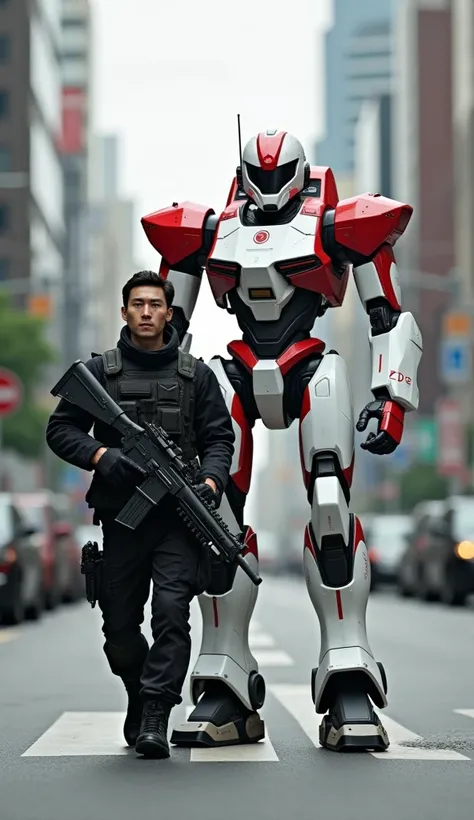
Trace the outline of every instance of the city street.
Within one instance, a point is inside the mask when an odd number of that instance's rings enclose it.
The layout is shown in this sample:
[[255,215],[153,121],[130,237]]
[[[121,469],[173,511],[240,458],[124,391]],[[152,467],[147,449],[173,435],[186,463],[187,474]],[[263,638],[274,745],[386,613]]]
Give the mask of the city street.
[[[376,658],[384,663],[389,681],[389,707],[383,715],[392,744],[385,754],[338,755],[321,749],[317,740],[320,717],[314,714],[310,693],[310,671],[318,657],[318,628],[302,579],[264,577],[252,631],[252,647],[267,681],[267,700],[262,712],[266,721],[267,739],[256,746],[198,751],[173,749],[170,761],[145,761],[123,746],[122,726],[125,701],[120,682],[110,675],[102,653],[99,612],[82,603],[43,618],[42,622],[0,631],[0,820],[121,820],[139,818],[235,820],[248,816],[270,820],[313,820],[317,817],[405,820],[424,817],[434,820],[470,820],[473,813],[474,747],[474,609],[453,610],[443,606],[399,600],[393,593],[374,593],[369,604],[370,637]],[[194,654],[199,647],[200,621],[195,607],[193,619]],[[184,704],[172,714],[172,724],[182,720],[189,701],[186,688]]]

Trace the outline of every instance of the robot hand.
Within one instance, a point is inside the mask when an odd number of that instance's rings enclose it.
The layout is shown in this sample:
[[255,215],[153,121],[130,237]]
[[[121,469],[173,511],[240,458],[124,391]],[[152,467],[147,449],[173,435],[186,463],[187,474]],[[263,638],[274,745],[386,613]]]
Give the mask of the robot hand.
[[361,412],[356,428],[360,432],[364,431],[372,418],[376,418],[378,422],[377,434],[370,432],[365,442],[361,443],[361,448],[380,455],[392,453],[400,443],[403,431],[405,410],[398,404],[390,400],[376,400],[367,404]]

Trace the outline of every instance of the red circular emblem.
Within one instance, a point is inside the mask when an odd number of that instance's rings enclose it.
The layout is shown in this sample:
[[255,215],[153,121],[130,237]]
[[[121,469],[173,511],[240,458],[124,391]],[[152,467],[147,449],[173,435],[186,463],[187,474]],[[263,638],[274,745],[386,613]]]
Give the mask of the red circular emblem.
[[269,233],[265,230],[261,230],[254,235],[253,240],[254,242],[258,244],[262,244],[266,242],[269,238]]

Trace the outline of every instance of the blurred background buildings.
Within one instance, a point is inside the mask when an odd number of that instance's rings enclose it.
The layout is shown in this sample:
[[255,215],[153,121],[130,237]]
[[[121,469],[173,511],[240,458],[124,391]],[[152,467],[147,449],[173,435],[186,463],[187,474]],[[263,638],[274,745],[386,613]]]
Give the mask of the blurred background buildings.
[[[341,199],[371,189],[414,205],[414,217],[396,252],[405,308],[413,310],[423,333],[424,353],[420,369],[420,410],[408,418],[405,441],[392,457],[376,459],[360,451],[358,434],[353,497],[356,509],[406,509],[422,496],[439,498],[450,488],[461,490],[471,488],[471,410],[474,400],[471,375],[474,238],[474,2],[464,0],[332,0],[332,19],[323,39],[324,136],[313,143],[312,163],[333,167]],[[93,14],[89,0],[12,0],[0,3],[0,294],[10,294],[12,306],[27,316],[45,318],[47,338],[58,354],[36,395],[45,408],[51,407],[50,384],[73,360],[113,345],[120,330],[121,287],[131,272],[138,268],[134,243],[137,218],[133,202],[121,195],[121,147],[118,135],[97,133],[92,116],[94,95]],[[254,474],[252,493],[258,495],[255,527],[278,533],[283,544],[300,544],[308,507],[301,479],[296,422],[289,431],[272,432],[265,465]],[[319,321],[313,330],[346,358],[351,371],[356,416],[370,398],[370,361],[368,321],[351,282],[343,308]],[[42,447],[17,449],[14,416],[3,418],[3,484],[36,486],[44,477],[81,496],[84,477],[61,465],[47,465],[46,472],[30,468],[51,458]],[[13,359],[0,355],[0,365],[10,365]],[[29,379],[27,366],[18,376]]]

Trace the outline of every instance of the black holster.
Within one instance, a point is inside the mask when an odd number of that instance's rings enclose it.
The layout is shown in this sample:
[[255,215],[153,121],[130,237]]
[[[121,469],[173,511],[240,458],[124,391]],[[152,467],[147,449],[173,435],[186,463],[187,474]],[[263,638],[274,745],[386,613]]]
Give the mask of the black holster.
[[101,584],[101,577],[103,562],[103,551],[99,550],[97,543],[89,541],[82,549],[81,572],[85,577],[86,591],[86,597],[93,609],[97,601]]

